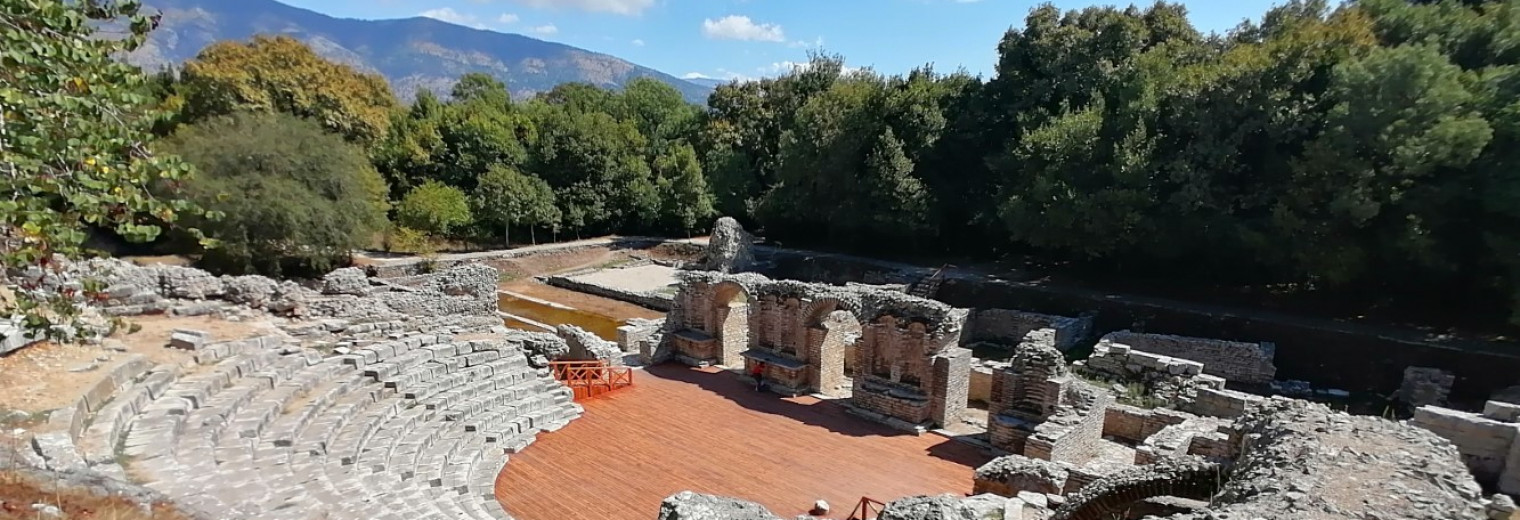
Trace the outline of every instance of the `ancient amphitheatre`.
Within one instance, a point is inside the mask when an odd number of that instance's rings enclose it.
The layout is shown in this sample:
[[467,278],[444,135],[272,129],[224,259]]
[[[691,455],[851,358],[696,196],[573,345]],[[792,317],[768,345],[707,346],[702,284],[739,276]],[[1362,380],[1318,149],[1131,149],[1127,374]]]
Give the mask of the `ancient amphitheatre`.
[[[763,247],[729,219],[708,240],[604,239],[438,259],[368,259],[309,283],[280,282],[256,276],[216,277],[192,268],[96,259],[72,264],[68,275],[103,275],[111,296],[90,312],[132,318],[141,329],[78,347],[11,341],[2,360],[7,485],[108,493],[150,518],[756,519],[801,517],[906,519],[1319,518],[1515,519],[1511,495],[1520,491],[1520,407],[1505,389],[1520,382],[1520,361],[1500,356],[1452,355],[1411,343],[1377,363],[1305,354],[1326,335],[1355,333],[1259,321],[1212,337],[1195,333],[1182,310],[1139,331],[1120,326],[1139,303],[1093,303],[1090,312],[1063,311],[1052,297],[1040,309],[982,303],[1020,293],[980,275]],[[40,518],[57,511],[41,491],[35,504],[4,503],[0,518]]]

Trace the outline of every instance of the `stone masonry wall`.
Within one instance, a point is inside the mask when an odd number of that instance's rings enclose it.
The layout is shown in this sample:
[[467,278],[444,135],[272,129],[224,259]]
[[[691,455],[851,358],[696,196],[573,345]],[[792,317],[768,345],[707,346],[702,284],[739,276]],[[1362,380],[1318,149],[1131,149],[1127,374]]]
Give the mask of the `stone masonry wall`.
[[1215,375],[1233,381],[1255,384],[1267,384],[1274,379],[1276,370],[1272,363],[1276,348],[1271,343],[1249,343],[1169,335],[1136,333],[1128,331],[1118,331],[1106,335],[1100,340],[1100,344],[1126,345],[1135,350],[1201,362],[1204,366],[1204,373]]
[[1084,394],[1071,400],[1077,403],[1036,427],[1035,434],[1027,440],[1024,455],[1029,457],[1060,462],[1080,463],[1097,456],[1100,449],[1106,416],[1105,409],[1113,403],[1113,397],[1107,393],[1078,381],[1074,383],[1072,391]]
[[1452,442],[1457,448],[1472,474],[1480,482],[1497,483],[1505,472],[1508,461],[1520,436],[1520,424],[1498,420],[1477,414],[1431,406],[1417,408],[1409,423],[1433,432]]
[[1092,319],[1088,317],[1071,317],[1042,314],[1010,309],[983,309],[970,312],[963,338],[964,343],[988,342],[1015,345],[1022,341],[1029,332],[1040,329],[1053,329],[1055,333],[1055,347],[1065,352],[1085,340],[1092,332]]

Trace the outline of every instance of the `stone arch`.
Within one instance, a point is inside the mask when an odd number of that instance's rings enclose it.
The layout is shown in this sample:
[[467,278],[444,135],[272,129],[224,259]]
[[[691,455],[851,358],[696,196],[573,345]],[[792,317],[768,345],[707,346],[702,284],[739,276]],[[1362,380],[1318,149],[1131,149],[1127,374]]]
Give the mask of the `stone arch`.
[[804,325],[808,335],[806,356],[809,361],[809,385],[824,395],[836,396],[841,394],[848,382],[847,374],[854,364],[858,340],[863,329],[855,313],[848,309],[845,303],[833,296],[814,300],[806,313]]
[[754,298],[743,285],[730,281],[724,281],[713,285],[711,302],[707,322],[713,330],[708,331],[716,339],[718,364],[723,366],[740,367],[744,364],[742,353],[749,348],[750,338],[750,306]]
[[1071,497],[1056,511],[1050,520],[1106,520],[1125,517],[1125,512],[1143,500],[1166,496],[1206,501],[1218,493],[1225,481],[1224,467],[1213,463],[1184,461],[1173,463],[1166,462],[1134,468],[1093,482]]

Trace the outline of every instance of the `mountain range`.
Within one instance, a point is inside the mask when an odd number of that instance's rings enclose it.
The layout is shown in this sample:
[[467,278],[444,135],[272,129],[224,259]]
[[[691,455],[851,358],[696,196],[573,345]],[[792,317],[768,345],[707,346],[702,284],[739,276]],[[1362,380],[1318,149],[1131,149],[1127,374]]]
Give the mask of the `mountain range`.
[[163,15],[158,29],[151,33],[148,43],[127,57],[128,61],[152,71],[166,66],[176,66],[196,56],[206,45],[223,40],[247,41],[256,34],[286,35],[302,40],[323,57],[387,77],[398,98],[409,102],[424,87],[443,96],[461,75],[471,72],[484,72],[505,81],[515,98],[523,99],[566,82],[582,82],[615,89],[638,77],[652,77],[676,87],[689,102],[704,103],[714,86],[698,84],[609,55],[520,35],[476,29],[423,17],[386,20],[342,19],[268,0],[146,0],[147,12],[158,11]]

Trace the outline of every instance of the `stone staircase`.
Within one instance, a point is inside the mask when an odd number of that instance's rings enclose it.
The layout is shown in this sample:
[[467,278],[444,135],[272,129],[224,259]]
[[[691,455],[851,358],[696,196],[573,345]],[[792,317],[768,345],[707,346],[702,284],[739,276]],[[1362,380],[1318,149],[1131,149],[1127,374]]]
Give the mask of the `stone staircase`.
[[915,282],[905,291],[910,295],[921,298],[932,299],[945,279],[945,270],[952,266],[946,265],[938,269],[933,273]]
[[509,456],[532,443],[539,432],[559,429],[581,413],[569,389],[551,379],[549,372],[529,365],[520,345],[507,340],[454,341],[447,335],[395,335],[394,339],[361,347],[345,355],[325,357],[315,351],[274,341],[248,341],[223,345],[197,367],[153,367],[117,388],[114,397],[95,412],[77,441],[78,453],[90,467],[117,469],[191,508],[225,519],[337,519],[510,518],[494,497],[494,480]]

